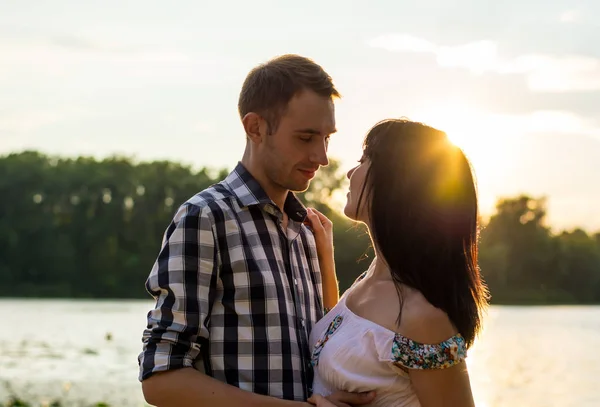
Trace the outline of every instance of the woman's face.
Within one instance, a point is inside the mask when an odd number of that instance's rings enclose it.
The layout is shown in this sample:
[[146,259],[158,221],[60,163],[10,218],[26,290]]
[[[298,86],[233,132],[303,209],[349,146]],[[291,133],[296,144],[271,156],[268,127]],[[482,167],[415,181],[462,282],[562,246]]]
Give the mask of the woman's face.
[[366,197],[366,190],[363,194],[360,207],[360,211],[357,215],[358,202],[366,180],[366,176],[370,165],[370,160],[364,157],[363,157],[355,167],[348,171],[347,176],[350,181],[349,191],[347,195],[347,202],[344,209],[344,214],[352,220],[366,222],[368,217]]

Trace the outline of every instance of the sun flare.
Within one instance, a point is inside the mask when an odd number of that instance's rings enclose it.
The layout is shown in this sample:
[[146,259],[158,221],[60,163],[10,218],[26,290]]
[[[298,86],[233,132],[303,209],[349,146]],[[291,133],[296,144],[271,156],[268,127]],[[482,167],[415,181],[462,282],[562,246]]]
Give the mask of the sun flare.
[[472,162],[477,172],[493,173],[501,170],[497,160],[498,154],[503,147],[501,134],[504,130],[498,127],[502,122],[497,116],[461,103],[449,102],[442,105],[435,105],[415,115],[414,119],[436,128],[446,133],[450,141],[462,149]]
[[461,148],[471,162],[478,185],[480,203],[487,211],[493,207],[496,198],[491,192],[505,182],[504,175],[511,157],[519,152],[514,143],[514,138],[510,136],[514,131],[502,116],[478,109],[465,103],[454,101],[438,104],[434,104],[410,118],[416,120],[445,132],[451,142]]
[[475,144],[480,144],[476,132],[478,127],[482,127],[484,114],[471,107],[450,102],[446,103],[448,104],[432,106],[418,113],[416,119],[428,125],[436,128],[446,133],[451,142],[465,150],[472,150]]

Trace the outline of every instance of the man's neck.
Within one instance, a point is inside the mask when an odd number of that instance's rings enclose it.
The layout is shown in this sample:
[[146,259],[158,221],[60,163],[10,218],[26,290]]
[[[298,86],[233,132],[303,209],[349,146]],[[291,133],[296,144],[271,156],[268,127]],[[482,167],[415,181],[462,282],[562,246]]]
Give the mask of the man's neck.
[[289,191],[286,190],[282,192],[280,191],[272,192],[267,189],[266,190],[262,183],[261,185],[269,197],[277,206],[283,213],[285,213],[284,208],[286,198]]
[[241,163],[246,169],[255,179],[264,191],[269,198],[273,201],[282,212],[284,212],[284,205],[289,191],[281,188],[273,184],[263,171],[257,168],[250,163],[249,160],[242,159]]

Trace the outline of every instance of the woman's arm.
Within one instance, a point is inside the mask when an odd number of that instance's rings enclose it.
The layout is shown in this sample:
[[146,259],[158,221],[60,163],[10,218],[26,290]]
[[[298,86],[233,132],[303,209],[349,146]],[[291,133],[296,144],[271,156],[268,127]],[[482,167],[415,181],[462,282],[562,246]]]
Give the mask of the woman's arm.
[[324,307],[329,310],[338,303],[339,299],[339,287],[335,269],[333,239],[333,224],[327,217],[315,209],[308,208],[308,219],[314,235],[317,248],[320,269],[322,278]]
[[403,315],[403,319],[399,327],[404,335],[415,341],[419,347],[425,347],[419,354],[426,358],[428,367],[424,368],[417,361],[408,367],[409,376],[422,407],[475,407],[472,394],[466,361],[466,345],[445,312],[429,304],[421,294],[409,296]]
[[337,277],[335,270],[333,251],[330,255],[324,256],[323,261],[319,255],[319,262],[321,271],[323,288],[323,295],[324,307],[328,310],[334,307],[339,302],[339,289]]
[[422,407],[475,407],[471,389],[466,361],[462,362],[449,368],[420,370],[414,369],[409,370],[409,375],[412,383]]

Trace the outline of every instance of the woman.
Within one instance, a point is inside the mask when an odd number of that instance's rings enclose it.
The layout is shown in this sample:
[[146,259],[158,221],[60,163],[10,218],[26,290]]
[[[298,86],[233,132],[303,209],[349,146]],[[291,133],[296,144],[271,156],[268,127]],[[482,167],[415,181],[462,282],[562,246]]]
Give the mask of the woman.
[[[349,171],[350,189],[344,212],[350,219],[367,224],[375,252],[375,258],[369,267],[344,294],[339,301],[312,330],[310,340],[315,376],[311,403],[326,405],[324,397],[337,390],[352,392],[376,392],[371,406],[457,406],[474,406],[465,358],[481,326],[481,318],[488,302],[488,295],[477,268],[478,212],[476,189],[470,165],[463,152],[449,141],[444,133],[420,123],[392,119],[378,123],[365,138],[362,157],[357,166]],[[309,218],[315,233],[322,268],[333,268],[331,222],[320,213],[309,209]],[[324,287],[325,303],[334,303],[329,290]]]

